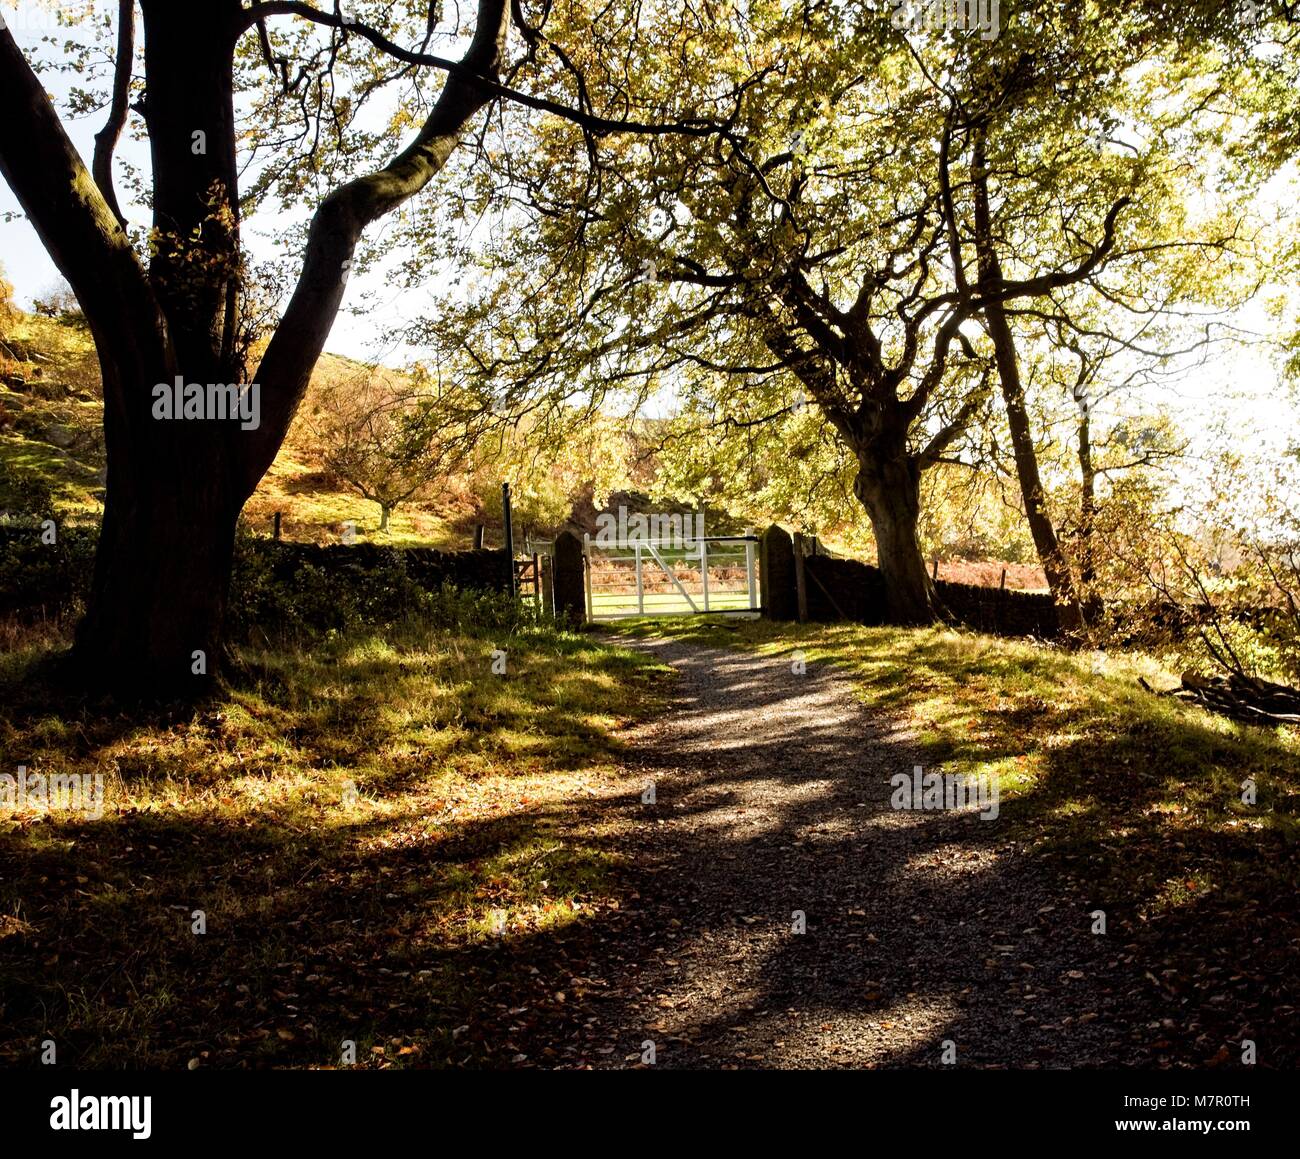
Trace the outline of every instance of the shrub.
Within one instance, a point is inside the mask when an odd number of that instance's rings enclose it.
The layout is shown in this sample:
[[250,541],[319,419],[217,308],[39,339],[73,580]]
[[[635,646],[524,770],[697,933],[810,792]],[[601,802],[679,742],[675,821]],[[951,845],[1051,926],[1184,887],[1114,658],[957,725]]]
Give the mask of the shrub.
[[[525,630],[539,623],[537,611],[506,593],[457,584],[458,573],[473,574],[464,563],[481,563],[492,553],[445,553],[287,544],[244,536],[237,541],[228,621],[232,640],[239,642],[293,639],[301,641],[358,627],[388,628],[400,625],[499,634]],[[39,525],[28,522],[0,527],[0,613],[31,619],[80,613],[91,581],[97,530],[88,528],[60,528],[56,545],[42,544]]]
[[0,613],[28,618],[50,618],[79,614],[92,578],[97,531],[91,529],[70,527],[59,528],[55,544],[44,544],[40,525],[31,520],[0,525]]

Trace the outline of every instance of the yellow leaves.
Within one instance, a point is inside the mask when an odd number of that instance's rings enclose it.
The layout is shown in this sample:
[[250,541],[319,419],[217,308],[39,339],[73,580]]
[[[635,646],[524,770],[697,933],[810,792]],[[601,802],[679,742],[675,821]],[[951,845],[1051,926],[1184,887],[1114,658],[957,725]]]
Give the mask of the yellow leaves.
[[402,106],[394,112],[390,124],[391,128],[398,133],[404,133],[419,127],[420,122],[412,109],[406,106]]
[[0,942],[9,937],[19,936],[30,932],[34,929],[29,923],[13,915],[0,914]]

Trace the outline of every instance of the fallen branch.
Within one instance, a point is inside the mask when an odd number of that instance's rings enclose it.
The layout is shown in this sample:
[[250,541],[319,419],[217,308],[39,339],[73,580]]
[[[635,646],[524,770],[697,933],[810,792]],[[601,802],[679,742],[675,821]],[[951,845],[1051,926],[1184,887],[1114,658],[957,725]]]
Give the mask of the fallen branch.
[[1206,677],[1190,672],[1183,675],[1180,687],[1163,691],[1152,688],[1145,679],[1139,677],[1139,682],[1148,692],[1195,704],[1240,722],[1264,725],[1300,725],[1300,691],[1287,686],[1236,674],[1226,677]]

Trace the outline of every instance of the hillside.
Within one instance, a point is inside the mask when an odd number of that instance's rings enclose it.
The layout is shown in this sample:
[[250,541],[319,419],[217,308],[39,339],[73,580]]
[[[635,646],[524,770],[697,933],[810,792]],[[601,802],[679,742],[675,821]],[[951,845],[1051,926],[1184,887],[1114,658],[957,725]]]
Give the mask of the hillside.
[[[105,465],[102,425],[102,387],[92,339],[81,319],[19,315],[0,343],[0,511],[25,515],[45,514],[52,505],[67,521],[94,520],[102,511]],[[245,508],[244,522],[259,533],[271,533],[275,512],[282,512],[282,534],[287,538],[318,542],[338,540],[346,521],[355,521],[358,538],[447,548],[468,545],[476,515],[473,501],[457,483],[411,501],[394,512],[387,534],[377,535],[378,509],[324,470],[312,445],[309,418],[322,396],[346,380],[371,373],[362,363],[328,353],[321,358],[299,415],[275,464]]]
[[[50,317],[19,313],[0,343],[0,512],[31,517],[56,510],[64,521],[95,521],[101,514],[105,474],[100,376],[91,336],[79,316]],[[380,533],[378,505],[363,498],[325,467],[316,420],[333,395],[361,378],[398,390],[410,381],[398,371],[372,368],[340,355],[324,354],[317,365],[308,393],[280,454],[243,511],[243,523],[253,534],[272,535],[276,512],[281,514],[281,534],[285,539],[323,543],[339,541],[349,520],[355,523],[357,539],[392,545],[417,545],[448,549],[469,547],[477,522],[486,525],[488,545],[501,543],[499,503],[495,478],[456,475],[432,486],[394,511],[388,529]],[[939,562],[939,578],[997,588],[1004,566],[1008,588],[1031,591],[1047,589],[1042,571],[1036,565],[953,559]],[[594,530],[596,512],[589,483],[575,493],[551,495],[530,507],[521,495],[517,509],[523,523],[533,511],[543,524],[566,516],[588,531]],[[609,495],[609,509],[650,510],[649,501],[639,492],[618,490]],[[736,533],[747,523],[713,513],[709,529],[715,533]],[[854,553],[831,540],[826,546],[842,554]]]
[[104,484],[101,383],[93,343],[83,324],[72,320],[66,322],[20,314],[0,341],[0,510],[18,514],[47,513],[51,500],[65,518],[89,517],[99,512]]

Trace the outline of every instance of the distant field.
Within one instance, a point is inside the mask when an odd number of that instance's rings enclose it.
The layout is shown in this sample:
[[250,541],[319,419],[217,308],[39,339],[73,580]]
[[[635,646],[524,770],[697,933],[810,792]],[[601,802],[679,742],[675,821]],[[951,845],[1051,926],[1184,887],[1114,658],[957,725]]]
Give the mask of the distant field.
[[[671,592],[648,592],[644,594],[643,612],[639,611],[636,593],[597,592],[593,594],[592,609],[596,618],[643,614],[647,616],[689,614],[694,610],[681,594],[675,590]],[[708,603],[710,611],[725,611],[748,610],[749,596],[743,591],[710,591]],[[696,590],[689,593],[700,611],[704,608],[703,592]]]
[[941,560],[938,565],[938,580],[984,587],[1000,587],[1002,570],[1006,571],[1006,586],[1013,590],[1031,592],[1045,592],[1049,590],[1043,569],[1035,564],[1005,563],[994,560],[973,561],[969,560]]

